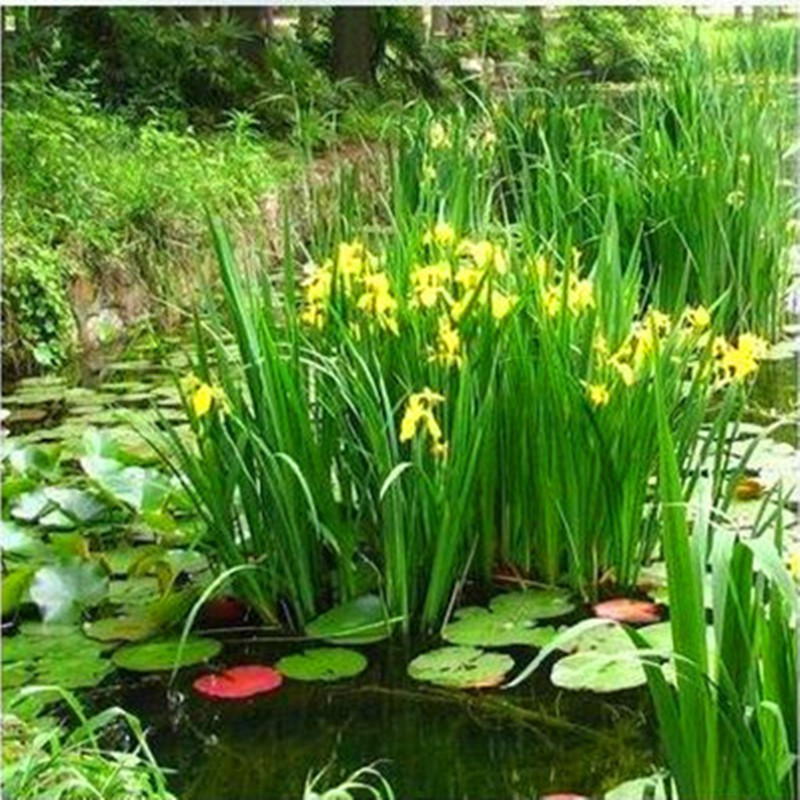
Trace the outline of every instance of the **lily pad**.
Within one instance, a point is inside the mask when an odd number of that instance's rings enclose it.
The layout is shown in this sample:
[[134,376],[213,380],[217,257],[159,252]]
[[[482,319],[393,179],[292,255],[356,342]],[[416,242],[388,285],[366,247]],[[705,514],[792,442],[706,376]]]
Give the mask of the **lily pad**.
[[582,631],[572,638],[566,639],[562,648],[570,652],[596,652],[611,655],[626,651],[635,651],[636,647],[625,630],[616,623],[610,622],[597,625],[587,630]]
[[590,691],[599,693],[614,692],[638,687],[646,684],[646,676],[643,666],[633,652],[623,652],[615,654],[585,651],[571,654],[557,661],[551,672],[551,681],[555,686],[565,689]]
[[105,492],[113,498],[138,512],[157,511],[163,507],[172,490],[169,479],[155,468],[127,467],[116,460],[99,456],[86,456],[80,459],[81,465],[88,476]]
[[34,522],[49,509],[52,508],[52,504],[43,490],[38,489],[19,496],[11,509],[11,516],[19,521],[28,522]]
[[279,688],[282,683],[282,674],[271,668],[258,665],[245,665],[231,668],[220,673],[204,675],[194,681],[193,688],[199,693],[207,697],[218,699],[245,699],[260,694],[269,693]]
[[653,775],[626,781],[603,795],[603,800],[666,800],[666,794],[663,776]]
[[67,621],[77,618],[83,610],[97,604],[105,597],[107,589],[107,581],[103,572],[98,565],[79,561],[73,563],[45,566],[37,571],[29,590],[30,598],[39,608],[45,622]]
[[46,497],[57,505],[62,512],[80,522],[86,523],[95,521],[104,516],[107,510],[106,505],[88,491],[79,489],[59,487],[51,487],[44,490]]
[[[216,656],[222,649],[221,642],[208,638],[190,637],[186,639],[181,652],[181,641],[178,637],[145,643],[126,645],[115,652],[112,657],[116,666],[132,671],[141,672],[148,672],[172,670],[176,665],[182,667],[202,663]],[[181,658],[178,662],[179,650]]]
[[121,641],[138,642],[149,638],[159,631],[159,624],[142,614],[104,618],[84,624],[84,631],[87,636],[93,639],[104,642]]
[[391,631],[384,606],[377,596],[368,594],[334,608],[318,617],[306,626],[306,633],[311,637],[329,640],[344,644],[365,644],[379,641],[388,637]]
[[505,647],[513,645],[527,645],[537,647],[545,647],[556,635],[556,631],[552,626],[537,627],[536,623],[524,618],[517,618],[477,607],[468,607],[459,610],[455,615],[454,621],[445,626],[442,632],[442,638],[453,644],[486,647]]
[[276,669],[288,678],[305,681],[334,681],[356,676],[366,668],[368,663],[366,658],[359,652],[344,648],[324,648],[309,649],[301,653],[291,655],[281,658],[276,665]]
[[474,647],[458,646],[442,648],[422,654],[411,661],[408,667],[408,674],[415,680],[453,688],[487,688],[499,685],[514,666],[513,658],[507,654],[488,653]]
[[511,592],[497,596],[491,601],[490,606],[493,613],[500,615],[507,619],[532,621],[559,617],[569,613],[574,610],[575,606],[571,599],[568,591],[555,588],[546,589],[531,589],[519,592]]

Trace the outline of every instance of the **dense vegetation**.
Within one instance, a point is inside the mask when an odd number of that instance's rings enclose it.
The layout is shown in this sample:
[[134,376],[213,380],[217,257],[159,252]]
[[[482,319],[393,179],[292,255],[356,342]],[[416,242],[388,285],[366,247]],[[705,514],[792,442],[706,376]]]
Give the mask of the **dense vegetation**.
[[[5,17],[3,360],[13,373],[53,373],[20,381],[4,408],[2,565],[4,656],[4,785],[17,796],[165,798],[187,782],[161,773],[138,719],[106,702],[144,673],[171,704],[241,701],[293,683],[354,680],[373,665],[379,641],[403,639],[403,679],[440,688],[439,702],[501,685],[523,692],[545,664],[558,690],[616,693],[647,686],[658,739],[655,759],[586,783],[609,798],[796,797],[796,482],[790,408],[756,404],[753,389],[769,362],[796,348],[796,284],[789,257],[796,238],[790,77],[796,68],[796,28],[782,18],[710,21],[667,8],[465,9],[204,9],[20,9]],[[305,797],[394,797],[381,766],[335,773],[308,763]],[[511,693],[490,712],[573,729]],[[240,663],[263,636],[288,648],[263,663]],[[74,384],[65,376],[74,365],[103,373],[99,388]]]

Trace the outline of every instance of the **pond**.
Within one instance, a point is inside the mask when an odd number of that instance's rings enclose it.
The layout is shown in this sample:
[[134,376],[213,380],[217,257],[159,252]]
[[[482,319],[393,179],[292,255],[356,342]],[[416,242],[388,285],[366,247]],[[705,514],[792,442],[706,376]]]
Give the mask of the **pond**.
[[[397,797],[406,800],[533,798],[549,792],[572,791],[593,796],[628,779],[651,773],[654,756],[652,729],[646,720],[647,694],[643,689],[607,696],[555,691],[548,681],[546,667],[536,678],[511,691],[470,692],[422,687],[406,676],[406,664],[420,648],[385,644],[361,648],[371,665],[358,679],[327,685],[289,681],[276,693],[238,703],[214,702],[196,696],[187,677],[180,680],[169,706],[164,682],[127,686],[116,698],[153,728],[150,741],[160,763],[177,770],[173,786],[182,800],[256,799],[300,797],[305,778],[333,761],[331,778],[339,779],[362,764],[382,760],[381,771],[390,780]],[[226,650],[225,663],[272,663],[296,647],[252,644]],[[528,663],[532,652],[521,649],[515,653],[519,666]]]

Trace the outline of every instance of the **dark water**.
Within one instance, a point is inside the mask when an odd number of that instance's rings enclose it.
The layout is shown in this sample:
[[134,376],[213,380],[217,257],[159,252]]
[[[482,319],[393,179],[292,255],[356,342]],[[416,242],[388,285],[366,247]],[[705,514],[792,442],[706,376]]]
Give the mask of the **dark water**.
[[[654,760],[653,733],[645,716],[648,700],[645,690],[604,696],[555,690],[549,683],[547,664],[530,682],[515,690],[462,691],[439,689],[414,682],[404,674],[408,660],[425,647],[409,650],[401,644],[383,644],[360,648],[370,659],[369,670],[354,680],[327,685],[286,681],[279,691],[244,702],[209,701],[192,693],[190,672],[179,683],[171,709],[165,682],[133,685],[115,698],[151,727],[150,742],[160,763],[176,770],[172,786],[182,800],[285,800],[301,797],[305,778],[333,761],[329,776],[334,783],[359,766],[382,759],[381,772],[391,781],[397,800],[495,800],[533,798],[555,790],[597,795],[624,780],[649,773]],[[236,657],[226,659],[226,665],[248,662],[270,664],[286,652],[302,646],[262,646],[241,647]],[[527,664],[534,651],[522,649],[513,651],[518,667]]]

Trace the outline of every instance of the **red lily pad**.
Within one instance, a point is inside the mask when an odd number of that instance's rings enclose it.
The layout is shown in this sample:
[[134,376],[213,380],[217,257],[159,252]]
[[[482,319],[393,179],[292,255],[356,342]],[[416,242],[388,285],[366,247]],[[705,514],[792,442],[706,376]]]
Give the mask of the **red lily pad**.
[[625,598],[617,598],[599,603],[593,606],[593,612],[597,617],[622,623],[635,624],[647,624],[657,622],[661,619],[659,608],[655,603]]
[[272,668],[258,665],[245,665],[231,668],[219,673],[213,673],[202,676],[194,681],[193,688],[203,696],[216,699],[245,699],[260,694],[271,692],[279,688],[282,683],[282,675]]

